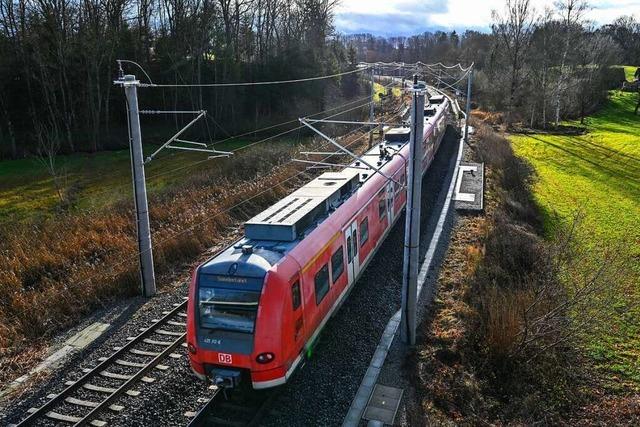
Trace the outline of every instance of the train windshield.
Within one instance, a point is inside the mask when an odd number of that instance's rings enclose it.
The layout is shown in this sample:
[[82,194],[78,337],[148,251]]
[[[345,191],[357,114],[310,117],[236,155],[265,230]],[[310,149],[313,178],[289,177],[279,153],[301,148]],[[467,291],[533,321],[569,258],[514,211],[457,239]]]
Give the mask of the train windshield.
[[231,289],[224,287],[216,286],[212,283],[206,283],[207,286],[201,286],[205,283],[201,283],[199,290],[199,310],[201,326],[208,329],[215,329],[247,333],[253,333],[254,329],[260,295],[259,291],[244,289]]

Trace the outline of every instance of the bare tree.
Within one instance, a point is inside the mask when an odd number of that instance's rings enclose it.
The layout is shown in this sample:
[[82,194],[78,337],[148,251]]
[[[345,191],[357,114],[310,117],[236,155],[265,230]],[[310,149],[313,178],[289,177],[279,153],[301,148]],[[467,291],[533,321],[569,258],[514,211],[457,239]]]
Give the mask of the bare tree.
[[502,14],[494,10],[492,14],[494,22],[492,26],[493,33],[496,37],[500,47],[503,49],[507,57],[509,78],[509,94],[508,117],[507,122],[511,124],[511,117],[517,101],[516,97],[521,84],[524,61],[528,49],[530,45],[534,19],[534,11],[529,0],[506,0],[505,8]]
[[555,126],[558,126],[560,120],[561,102],[564,92],[566,88],[568,71],[567,66],[568,55],[572,44],[575,40],[576,35],[580,34],[582,27],[582,23],[585,13],[589,7],[587,2],[583,0],[557,0],[555,6],[562,19],[565,34],[562,55],[560,65],[560,76],[557,82],[555,93]]
[[65,192],[67,176],[63,168],[60,168],[57,162],[57,158],[60,148],[60,141],[56,135],[46,135],[42,129],[38,129],[38,133],[39,141],[37,153],[37,159],[43,166],[51,177],[54,189],[58,199],[59,205],[63,208],[67,206],[68,202]]

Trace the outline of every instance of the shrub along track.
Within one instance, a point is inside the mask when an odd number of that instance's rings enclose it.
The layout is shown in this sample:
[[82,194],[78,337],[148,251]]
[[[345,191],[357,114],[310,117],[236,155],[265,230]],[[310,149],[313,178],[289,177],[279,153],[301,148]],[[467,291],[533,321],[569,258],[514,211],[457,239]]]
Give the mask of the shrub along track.
[[[469,151],[465,151],[465,159],[485,161],[486,167],[485,215],[481,216],[459,216],[452,234],[451,243],[438,279],[438,293],[432,314],[422,324],[416,349],[406,366],[405,375],[413,381],[412,415],[407,420],[408,425],[512,425],[539,423],[558,425],[637,425],[640,420],[637,391],[628,394],[623,390],[617,398],[607,393],[602,380],[581,354],[580,342],[570,335],[572,322],[566,312],[560,310],[567,298],[563,283],[557,276],[558,247],[572,253],[562,235],[546,242],[539,236],[541,220],[537,208],[532,201],[529,185],[530,169],[512,152],[508,141],[479,123]],[[546,328],[526,328],[541,318],[547,318]],[[521,339],[526,332],[529,341]]]

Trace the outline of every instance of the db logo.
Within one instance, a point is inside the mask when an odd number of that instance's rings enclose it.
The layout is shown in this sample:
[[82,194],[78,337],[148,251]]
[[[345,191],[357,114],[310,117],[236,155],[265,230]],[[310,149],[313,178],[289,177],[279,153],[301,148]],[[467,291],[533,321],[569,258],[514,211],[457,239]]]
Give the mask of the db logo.
[[232,356],[231,354],[219,353],[218,355],[218,359],[219,363],[228,364],[232,364]]

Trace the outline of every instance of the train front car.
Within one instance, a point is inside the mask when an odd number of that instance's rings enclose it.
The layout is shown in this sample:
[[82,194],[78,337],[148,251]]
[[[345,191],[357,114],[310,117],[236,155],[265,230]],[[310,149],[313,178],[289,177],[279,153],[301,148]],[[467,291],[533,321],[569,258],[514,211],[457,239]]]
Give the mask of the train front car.
[[[285,383],[301,361],[305,353],[309,353],[318,335],[330,317],[338,308],[398,218],[406,200],[406,192],[399,183],[405,182],[406,159],[409,154],[409,127],[388,129],[384,139],[360,157],[369,161],[355,160],[338,172],[325,172],[246,222],[242,239],[196,269],[190,288],[187,323],[187,342],[192,369],[199,378],[208,379],[224,387],[235,387],[242,382],[256,389],[274,387]],[[425,111],[423,173],[427,170],[434,157],[445,131],[448,103],[445,97],[432,97],[432,101]],[[385,175],[394,177],[394,184],[368,166],[375,163]]]
[[222,387],[237,387],[241,382],[250,382],[255,389],[277,385],[278,379],[285,377],[287,369],[281,337],[282,325],[286,320],[283,316],[283,300],[281,275],[287,268],[287,263],[281,263],[276,270],[271,268],[283,257],[284,247],[273,248],[273,241],[268,246],[245,238],[194,270],[190,288],[187,322],[187,342],[192,370],[201,379],[208,379]]

